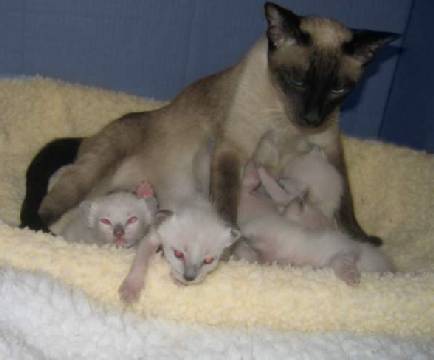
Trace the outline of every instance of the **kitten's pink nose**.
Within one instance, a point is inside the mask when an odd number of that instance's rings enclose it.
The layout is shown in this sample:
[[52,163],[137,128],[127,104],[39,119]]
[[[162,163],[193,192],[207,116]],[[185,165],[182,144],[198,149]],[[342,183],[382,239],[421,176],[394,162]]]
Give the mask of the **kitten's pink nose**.
[[122,225],[116,225],[113,230],[113,233],[116,238],[119,238],[123,236],[124,234],[124,230]]

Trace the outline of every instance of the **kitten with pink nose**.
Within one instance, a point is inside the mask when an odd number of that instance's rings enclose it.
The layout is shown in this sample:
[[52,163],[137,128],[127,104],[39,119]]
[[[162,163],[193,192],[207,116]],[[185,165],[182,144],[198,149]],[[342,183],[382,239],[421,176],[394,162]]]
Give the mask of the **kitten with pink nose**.
[[198,194],[194,195],[178,201],[172,205],[170,210],[161,210],[157,212],[155,220],[149,232],[139,243],[134,260],[128,274],[119,288],[120,298],[126,303],[131,303],[138,300],[141,292],[145,285],[145,280],[150,261],[160,247],[165,259],[169,265],[171,278],[178,284],[189,285],[201,283],[209,273],[215,270],[224,251],[238,240],[241,233],[226,223],[219,217],[209,201]]
[[157,210],[157,202],[154,196],[152,188],[147,182],[143,182],[137,186],[136,193],[124,192],[116,192],[90,200],[85,201],[81,203],[78,209],[78,213],[66,226],[60,234],[68,241],[88,243],[93,243],[101,245],[108,244],[113,244],[117,247],[122,247],[126,248],[134,246],[147,232]]

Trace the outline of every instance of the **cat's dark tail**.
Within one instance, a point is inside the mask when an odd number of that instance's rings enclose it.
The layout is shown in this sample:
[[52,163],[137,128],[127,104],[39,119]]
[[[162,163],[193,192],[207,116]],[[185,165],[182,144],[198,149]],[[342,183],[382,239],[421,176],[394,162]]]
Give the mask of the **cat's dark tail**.
[[61,138],[55,139],[45,145],[35,156],[29,166],[26,173],[26,193],[22,205],[20,214],[21,228],[27,227],[33,230],[41,230],[45,232],[50,232],[39,216],[38,212],[41,202],[46,194],[50,177],[61,167],[70,164],[75,160],[78,150],[83,138],[75,137],[69,138]]

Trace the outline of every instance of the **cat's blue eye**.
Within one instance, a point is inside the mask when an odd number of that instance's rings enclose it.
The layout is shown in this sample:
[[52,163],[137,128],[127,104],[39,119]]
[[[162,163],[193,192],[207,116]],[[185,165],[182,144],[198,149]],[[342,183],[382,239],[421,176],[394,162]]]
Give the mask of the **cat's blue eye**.
[[290,86],[301,89],[305,87],[305,82],[302,76],[297,74],[298,73],[288,72],[284,72],[280,73],[280,76],[284,83],[285,83]]
[[340,95],[344,94],[347,90],[347,87],[337,87],[339,88],[335,88],[331,89],[331,93],[335,95]]
[[299,87],[303,87],[304,85],[304,81],[300,80],[292,79],[290,79],[289,82],[291,84],[294,86]]
[[286,74],[285,77],[285,81],[290,85],[296,87],[301,88],[305,86],[305,83],[303,79],[299,78],[294,75]]

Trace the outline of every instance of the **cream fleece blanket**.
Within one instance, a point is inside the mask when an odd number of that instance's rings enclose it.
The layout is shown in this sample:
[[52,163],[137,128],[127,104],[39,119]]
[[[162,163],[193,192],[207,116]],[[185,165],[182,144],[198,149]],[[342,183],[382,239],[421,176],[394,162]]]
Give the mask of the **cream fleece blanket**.
[[[400,272],[392,276],[363,275],[360,286],[353,288],[336,279],[331,271],[258,266],[233,262],[223,264],[199,286],[177,287],[170,279],[167,265],[157,257],[151,267],[146,286],[140,301],[130,309],[137,315],[228,328],[266,328],[282,331],[348,331],[359,334],[388,334],[404,336],[434,336],[434,157],[426,154],[376,142],[345,139],[345,147],[358,218],[367,231],[381,236],[385,241],[385,251],[391,256]],[[32,157],[43,144],[55,137],[90,135],[111,120],[127,112],[150,109],[161,104],[132,96],[39,78],[15,80],[0,80],[0,157],[2,168],[0,175],[0,218],[13,225],[17,224],[20,204],[24,196],[25,171]],[[127,272],[133,257],[133,251],[66,243],[60,238],[0,224],[0,265],[11,267],[16,270],[39,271],[46,273],[65,284],[81,290],[91,299],[113,311],[124,309],[117,296],[117,289]]]

